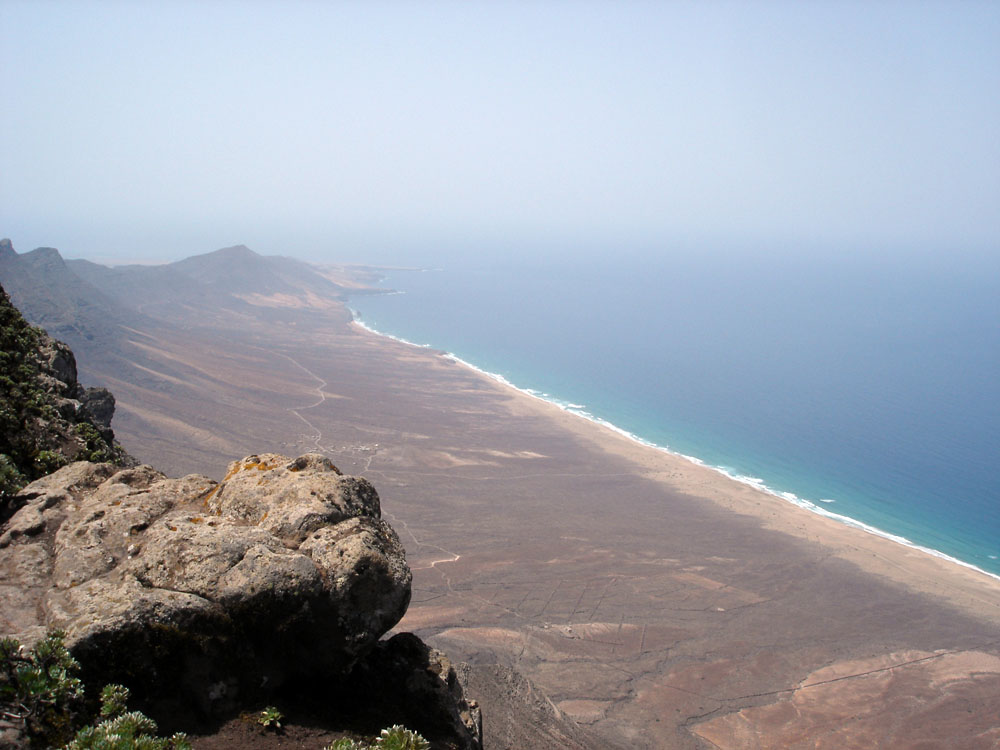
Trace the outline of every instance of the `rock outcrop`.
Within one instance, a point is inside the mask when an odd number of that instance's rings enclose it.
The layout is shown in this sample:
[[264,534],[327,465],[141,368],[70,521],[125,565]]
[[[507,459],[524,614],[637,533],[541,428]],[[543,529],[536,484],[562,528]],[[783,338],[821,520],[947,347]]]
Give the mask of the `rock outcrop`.
[[467,738],[468,744],[460,747],[477,747],[482,735],[482,715],[477,701],[466,698],[464,684],[450,659],[442,652],[428,646],[411,633],[399,633],[388,640],[380,642],[369,656],[360,664],[351,677],[352,684],[366,694],[381,693],[383,700],[400,712],[393,719],[408,726],[419,726],[422,732],[433,737]]
[[108,461],[127,466],[137,463],[115,441],[111,426],[115,398],[104,388],[84,388],[77,380],[76,360],[69,347],[28,324],[0,287],[0,393],[0,521],[3,517],[4,500],[25,483],[74,460]]
[[0,591],[5,602],[0,629],[30,643],[50,628],[62,629],[89,685],[123,682],[150,703],[183,699],[204,713],[223,711],[249,695],[275,688],[291,680],[342,675],[402,617],[409,601],[411,575],[396,533],[381,519],[377,493],[365,479],[344,476],[324,457],[310,454],[295,460],[264,454],[233,463],[221,484],[197,475],[171,480],[147,466],[116,471],[111,465],[77,462],[27,486],[18,497],[23,504],[0,535]]

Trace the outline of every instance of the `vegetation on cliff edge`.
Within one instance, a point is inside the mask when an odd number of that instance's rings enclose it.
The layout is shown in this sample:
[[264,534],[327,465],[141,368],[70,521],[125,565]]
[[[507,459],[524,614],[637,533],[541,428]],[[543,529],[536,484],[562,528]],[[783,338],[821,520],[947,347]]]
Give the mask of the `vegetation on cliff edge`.
[[26,484],[57,469],[72,460],[111,461],[119,464],[127,459],[127,454],[106,438],[85,408],[60,409],[60,404],[70,403],[75,394],[68,392],[79,385],[61,381],[43,354],[45,346],[60,347],[43,330],[29,325],[0,286],[0,504]]

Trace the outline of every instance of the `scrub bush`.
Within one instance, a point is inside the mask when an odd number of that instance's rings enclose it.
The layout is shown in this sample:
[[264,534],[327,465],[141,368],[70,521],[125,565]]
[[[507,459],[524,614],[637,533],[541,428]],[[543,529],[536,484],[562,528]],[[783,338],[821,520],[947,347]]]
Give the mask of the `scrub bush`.
[[29,650],[25,650],[17,640],[9,638],[0,640],[0,711],[3,717],[22,729],[34,745],[49,747],[63,747],[67,750],[191,750],[191,745],[182,733],[168,738],[156,738],[157,727],[154,721],[141,713],[127,711],[128,689],[120,685],[107,685],[101,692],[100,723],[79,730],[72,740],[85,688],[77,675],[80,666],[64,645],[65,634],[54,630]]
[[348,738],[342,738],[328,746],[323,750],[428,750],[431,746],[421,735],[399,725],[395,725],[381,731],[380,736],[371,744],[364,744]]
[[73,720],[83,696],[83,684],[77,676],[79,665],[63,644],[65,636],[60,630],[50,633],[30,650],[25,651],[17,640],[9,638],[0,640],[0,708],[7,719],[22,727],[28,736],[52,746],[61,744],[72,735]]
[[137,711],[127,712],[128,689],[120,685],[108,685],[102,690],[100,715],[102,719],[98,724],[81,729],[74,740],[66,746],[64,750],[191,750],[191,746],[184,733],[177,733],[169,738],[156,737],[157,729],[156,722]]

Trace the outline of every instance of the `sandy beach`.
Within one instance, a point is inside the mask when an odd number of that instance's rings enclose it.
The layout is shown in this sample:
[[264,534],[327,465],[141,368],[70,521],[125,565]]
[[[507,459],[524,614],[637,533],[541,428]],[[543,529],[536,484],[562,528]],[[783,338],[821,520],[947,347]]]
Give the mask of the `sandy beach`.
[[[612,429],[565,411],[557,406],[508,387],[518,395],[517,403],[510,407],[526,415],[535,412],[557,422],[562,427],[598,448],[623,457],[634,463],[644,476],[662,483],[673,491],[709,500],[737,513],[754,517],[766,527],[828,547],[837,556],[853,563],[869,572],[912,588],[917,591],[942,598],[973,615],[1000,623],[1000,579],[971,567],[809,511],[774,495],[726,476],[718,471],[667,451],[642,444]],[[493,380],[476,372],[488,381]]]
[[[350,323],[346,310],[285,311],[274,307],[249,326],[199,332],[201,347],[162,332],[143,339],[149,358],[145,370],[183,380],[185,367],[213,386],[211,390],[136,388],[118,376],[116,430],[125,444],[142,458],[169,457],[168,472],[220,475],[233,456],[270,450],[291,455],[322,450],[346,473],[366,475],[381,493],[383,514],[398,530],[414,572],[414,599],[398,630],[412,630],[456,659],[513,666],[530,679],[556,714],[579,723],[594,739],[574,746],[693,748],[994,747],[1000,731],[1000,582],[984,574],[828,519],[682,458],[645,445],[496,381],[441,354],[379,336]],[[518,726],[488,694],[482,697],[488,746],[556,746],[553,739]],[[207,447],[177,428],[184,423],[212,432],[212,423],[226,426]]]

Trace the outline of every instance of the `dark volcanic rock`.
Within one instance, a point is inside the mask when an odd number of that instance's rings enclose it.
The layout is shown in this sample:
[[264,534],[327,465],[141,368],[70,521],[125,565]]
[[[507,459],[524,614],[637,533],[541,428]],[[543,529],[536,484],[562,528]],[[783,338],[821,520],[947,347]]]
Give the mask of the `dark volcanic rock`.
[[64,393],[77,392],[78,376],[75,356],[68,346],[51,338],[43,338],[40,350],[48,371],[61,385],[60,390]]
[[104,389],[85,390],[78,382],[76,361],[69,347],[28,324],[0,286],[0,355],[3,367],[0,373],[0,521],[11,508],[5,508],[10,495],[25,483],[74,460],[111,461],[121,465],[135,465],[135,460],[116,444],[110,426],[114,410],[114,398]]
[[66,630],[68,647],[82,664],[85,684],[125,683],[151,708],[212,714],[294,679],[336,679],[350,669],[404,613],[409,601],[411,575],[396,533],[380,518],[377,493],[365,480],[343,476],[325,457],[308,455],[294,460],[266,454],[234,463],[221,485],[198,475],[170,480],[148,466],[116,471],[106,464],[75,463],[27,486],[19,497],[24,506],[6,524],[0,537],[0,591],[4,598],[0,629],[29,643],[49,628]]
[[105,439],[114,439],[108,437],[109,433],[113,436],[111,432],[111,421],[114,414],[116,402],[112,393],[105,388],[97,387],[91,387],[85,389],[80,398],[81,405],[85,408],[90,417]]
[[478,703],[465,697],[463,685],[452,663],[444,653],[428,646],[412,633],[400,633],[378,645],[351,675],[351,683],[363,695],[381,694],[381,699],[399,711],[392,719],[409,727],[418,727],[427,738],[448,740],[460,748],[481,748],[482,718]]

